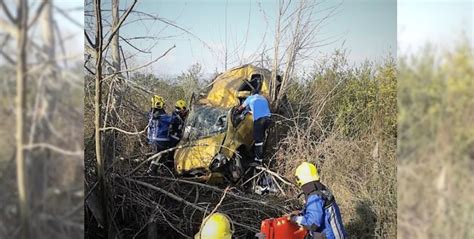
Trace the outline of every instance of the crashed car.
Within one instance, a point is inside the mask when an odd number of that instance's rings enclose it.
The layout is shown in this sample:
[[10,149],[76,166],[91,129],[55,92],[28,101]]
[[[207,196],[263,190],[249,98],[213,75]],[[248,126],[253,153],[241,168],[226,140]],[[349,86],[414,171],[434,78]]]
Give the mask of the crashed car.
[[233,181],[239,180],[243,174],[246,167],[246,159],[253,157],[253,120],[250,114],[245,115],[235,113],[236,107],[248,97],[253,89],[259,89],[261,94],[268,98],[271,72],[265,69],[250,65],[245,65],[230,70],[217,76],[213,82],[208,93],[192,104],[189,115],[186,121],[183,138],[179,144],[182,148],[177,149],[174,154],[175,171],[180,175],[196,177],[207,181],[217,178],[226,177]]

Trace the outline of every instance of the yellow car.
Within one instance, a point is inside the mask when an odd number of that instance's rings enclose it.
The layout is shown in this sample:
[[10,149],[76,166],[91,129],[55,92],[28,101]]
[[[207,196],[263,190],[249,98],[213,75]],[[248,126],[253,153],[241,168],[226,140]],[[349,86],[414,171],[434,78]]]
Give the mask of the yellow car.
[[197,177],[207,181],[229,176],[231,180],[236,181],[241,177],[245,166],[245,160],[240,160],[250,157],[253,153],[253,120],[250,114],[243,116],[234,112],[235,108],[248,97],[253,89],[258,88],[261,94],[268,98],[271,71],[250,65],[244,65],[221,74],[214,80],[208,93],[192,105],[185,125],[183,138],[179,144],[182,148],[176,150],[174,156],[175,170],[179,175]]

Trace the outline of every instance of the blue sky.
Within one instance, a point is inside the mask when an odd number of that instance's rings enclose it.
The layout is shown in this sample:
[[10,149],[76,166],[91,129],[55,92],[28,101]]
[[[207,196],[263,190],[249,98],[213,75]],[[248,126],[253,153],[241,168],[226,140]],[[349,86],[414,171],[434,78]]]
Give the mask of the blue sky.
[[[332,43],[317,50],[316,59],[325,54],[329,54],[343,45],[349,52],[350,62],[359,63],[366,59],[377,61],[390,53],[394,55],[398,52],[403,54],[416,52],[428,42],[440,48],[449,47],[463,33],[473,42],[474,4],[471,0],[345,0],[338,9],[338,13],[328,21],[322,30],[320,37],[329,37]],[[133,37],[150,35],[159,37],[173,36],[169,39],[133,40],[134,44],[142,48],[153,47],[150,54],[137,54],[129,60],[129,64],[139,65],[161,55],[163,51],[175,43],[177,47],[161,61],[152,65],[144,71],[160,74],[178,74],[194,63],[203,64],[205,72],[223,71],[223,49],[225,45],[225,0],[204,0],[198,1],[172,0],[139,0],[136,9],[166,18],[185,28],[205,42],[211,49],[207,48],[201,41],[170,27],[163,30],[163,24],[156,21],[148,21],[136,22],[125,26],[121,32],[122,36]],[[273,43],[274,16],[276,5],[272,0],[253,1],[249,0],[229,0],[227,5],[228,47],[240,46],[237,56],[248,55],[258,49],[262,42],[265,28],[267,32],[264,43],[269,49]],[[83,38],[82,31],[58,15],[58,21],[66,32],[77,32],[77,37],[69,41],[69,48],[82,52]],[[61,8],[72,8],[84,6],[82,0],[62,0],[55,3]],[[82,23],[83,17],[80,11],[72,12],[74,18]],[[327,0],[325,6],[331,6],[341,2],[338,0]],[[121,8],[128,6],[132,0],[121,0]],[[248,26],[249,35],[244,50],[245,35]],[[124,43],[124,50],[137,53]],[[267,20],[263,17],[262,8],[268,14]],[[109,6],[106,0],[104,0],[103,7]],[[233,64],[241,63],[234,60]]]
[[[160,16],[170,20],[192,32],[196,37],[184,34],[180,30],[170,27],[162,31],[163,24],[156,21],[144,21],[136,24],[125,26],[121,34],[127,37],[150,35],[158,36],[179,35],[171,39],[155,40],[134,40],[135,45],[146,48],[157,43],[150,54],[142,54],[134,58],[135,64],[139,64],[150,60],[160,55],[169,47],[176,43],[176,48],[165,58],[151,67],[148,71],[160,74],[177,74],[185,70],[193,63],[198,63],[202,64],[206,72],[220,71],[224,70],[224,50],[225,46],[233,52],[229,53],[229,67],[257,60],[253,55],[273,46],[275,19],[277,8],[277,1],[264,0],[260,1],[241,0],[217,1],[162,1],[142,0],[137,7],[137,10]],[[324,16],[330,12],[323,10],[338,5],[336,14],[327,20],[317,35],[322,39],[329,39],[323,43],[330,44],[319,48],[316,53],[312,55],[314,59],[330,53],[342,46],[349,50],[349,60],[354,63],[359,63],[367,59],[377,61],[390,54],[395,56],[397,31],[396,20],[396,0],[352,1],[326,0],[318,8],[321,12],[314,17],[318,18]],[[227,12],[227,45],[225,35],[226,23],[226,10]],[[123,7],[129,4],[131,0],[122,2]]]

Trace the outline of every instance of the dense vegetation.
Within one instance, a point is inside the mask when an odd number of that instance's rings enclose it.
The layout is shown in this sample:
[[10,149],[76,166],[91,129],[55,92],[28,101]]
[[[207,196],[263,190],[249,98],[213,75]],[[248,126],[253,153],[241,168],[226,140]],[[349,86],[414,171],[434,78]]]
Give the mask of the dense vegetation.
[[474,186],[472,179],[474,168],[474,103],[474,48],[465,37],[447,50],[439,50],[429,45],[417,55],[401,57],[399,66],[398,103],[399,109],[398,128],[399,126],[398,153],[399,162],[398,171],[398,238],[472,238],[474,234],[474,222],[471,217],[474,213],[474,200],[473,196]]
[[344,222],[351,237],[359,238],[378,237],[390,238],[396,236],[396,151],[397,83],[395,61],[389,57],[381,64],[367,62],[359,66],[349,65],[343,52],[337,52],[329,59],[323,59],[315,67],[312,73],[293,84],[288,96],[293,116],[282,121],[289,121],[287,134],[280,139],[275,147],[276,152],[274,156],[279,173],[291,178],[297,165],[302,161],[312,161],[319,167],[323,183],[327,183],[333,191],[341,207]]

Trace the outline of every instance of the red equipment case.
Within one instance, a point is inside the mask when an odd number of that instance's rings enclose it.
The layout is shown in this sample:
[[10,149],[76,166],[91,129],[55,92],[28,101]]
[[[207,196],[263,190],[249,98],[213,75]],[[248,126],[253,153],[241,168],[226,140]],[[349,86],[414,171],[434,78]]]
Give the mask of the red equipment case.
[[281,217],[279,218],[273,218],[262,221],[261,228],[261,234],[265,235],[265,239],[304,239],[308,231],[289,221],[288,221],[287,217]]

